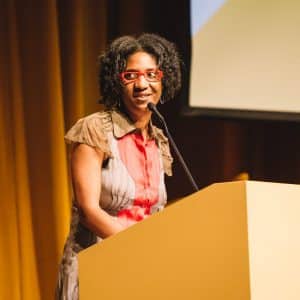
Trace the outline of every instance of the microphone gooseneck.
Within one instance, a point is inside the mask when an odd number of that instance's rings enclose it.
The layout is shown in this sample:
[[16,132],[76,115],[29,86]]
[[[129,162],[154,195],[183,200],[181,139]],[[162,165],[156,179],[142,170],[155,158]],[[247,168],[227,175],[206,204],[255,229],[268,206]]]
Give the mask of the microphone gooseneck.
[[148,109],[154,113],[158,118],[161,122],[164,128],[170,142],[170,143],[172,146],[176,155],[180,162],[187,176],[195,191],[199,191],[199,188],[196,183],[183,158],[174,141],[170,133],[169,132],[168,128],[163,116],[161,114],[157,109],[155,105],[151,102],[150,101],[147,105]]

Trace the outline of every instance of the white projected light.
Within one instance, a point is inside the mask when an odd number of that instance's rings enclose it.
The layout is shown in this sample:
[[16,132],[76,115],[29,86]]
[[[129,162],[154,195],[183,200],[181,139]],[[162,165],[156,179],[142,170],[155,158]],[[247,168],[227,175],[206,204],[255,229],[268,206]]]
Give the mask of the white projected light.
[[259,1],[247,0],[191,0],[191,21],[192,49],[189,106],[200,111],[212,111],[217,110],[225,113],[229,111],[235,115],[247,116],[256,111],[261,116],[272,113],[277,118],[284,114],[300,120],[300,14],[300,1],[288,0],[263,0]]

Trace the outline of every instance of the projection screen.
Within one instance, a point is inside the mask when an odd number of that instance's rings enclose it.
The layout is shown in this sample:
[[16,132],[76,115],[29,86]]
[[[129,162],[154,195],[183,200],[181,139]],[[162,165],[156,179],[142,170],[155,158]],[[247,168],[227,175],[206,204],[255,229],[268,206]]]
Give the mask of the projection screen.
[[194,113],[264,118],[300,120],[300,0],[294,0],[191,0],[191,25],[192,47],[189,100],[189,106]]

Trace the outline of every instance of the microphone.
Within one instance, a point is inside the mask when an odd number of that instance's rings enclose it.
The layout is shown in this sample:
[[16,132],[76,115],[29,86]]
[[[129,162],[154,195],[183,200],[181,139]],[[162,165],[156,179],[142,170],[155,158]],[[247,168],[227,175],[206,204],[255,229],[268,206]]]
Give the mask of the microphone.
[[168,128],[163,116],[160,113],[157,109],[155,105],[151,102],[150,101],[147,105],[148,109],[156,115],[161,122],[164,127],[165,131],[177,157],[179,160],[189,180],[192,185],[195,192],[198,191],[199,191],[199,187],[197,185],[188,168],[183,158],[174,141],[170,133],[169,132]]

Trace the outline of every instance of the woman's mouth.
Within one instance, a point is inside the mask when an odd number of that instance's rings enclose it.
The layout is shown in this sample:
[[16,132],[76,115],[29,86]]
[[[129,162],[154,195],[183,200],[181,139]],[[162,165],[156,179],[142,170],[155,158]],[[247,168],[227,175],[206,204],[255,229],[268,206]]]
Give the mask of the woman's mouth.
[[147,100],[149,97],[150,96],[152,95],[149,94],[138,94],[134,95],[134,98],[138,100],[143,101]]

